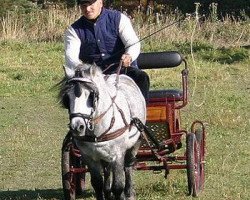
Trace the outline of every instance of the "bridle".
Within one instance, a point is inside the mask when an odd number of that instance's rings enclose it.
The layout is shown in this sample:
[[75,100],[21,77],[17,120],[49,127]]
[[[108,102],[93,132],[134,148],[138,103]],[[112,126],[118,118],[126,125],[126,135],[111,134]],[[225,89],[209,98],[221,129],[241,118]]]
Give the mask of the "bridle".
[[[94,129],[93,120],[93,114],[96,108],[99,97],[99,93],[98,89],[92,80],[91,80],[87,78],[79,77],[75,77],[68,80],[68,83],[74,83],[76,84],[75,87],[79,87],[80,88],[75,89],[74,88],[75,95],[79,97],[81,94],[80,87],[82,87],[79,85],[82,84],[89,90],[91,95],[92,95],[93,101],[92,103],[93,107],[90,114],[76,113],[69,113],[69,116],[70,122],[73,118],[78,117],[82,118],[85,123],[85,124],[87,128],[86,130],[88,135],[92,133]],[[75,94],[78,93],[80,94]],[[79,84],[77,83],[81,83]]]

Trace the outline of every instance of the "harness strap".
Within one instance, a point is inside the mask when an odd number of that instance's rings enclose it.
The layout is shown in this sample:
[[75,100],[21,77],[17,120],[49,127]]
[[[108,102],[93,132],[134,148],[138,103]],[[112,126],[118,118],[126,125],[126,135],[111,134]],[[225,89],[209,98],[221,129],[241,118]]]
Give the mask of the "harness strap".
[[97,142],[99,142],[108,141],[116,138],[123,134],[129,127],[130,126],[125,126],[113,132],[108,134],[104,134],[98,137],[97,138]]
[[88,135],[82,136],[74,136],[74,138],[76,138],[78,140],[86,142],[102,142],[111,140],[116,138],[123,134],[129,127],[130,126],[126,126],[121,128],[113,132],[108,134],[102,135],[98,137]]
[[122,109],[114,102],[114,103],[116,106],[122,118],[125,125],[128,126],[129,125],[126,120],[125,117],[125,116]]
[[150,139],[158,149],[160,148],[160,144],[159,143],[155,138],[151,132],[149,130],[147,126],[142,123],[140,119],[136,118],[133,118],[131,121],[132,124],[136,124],[135,125],[140,132],[144,132],[146,136],[148,136]]
[[106,111],[105,111],[97,117],[93,119],[94,124],[95,123],[99,123],[99,122],[102,118],[109,110],[113,105],[113,104],[115,100],[116,96],[115,95],[112,99],[111,97],[112,102]]
[[131,124],[134,124],[141,133],[147,144],[150,148],[151,152],[152,150],[153,155],[155,155],[157,159],[163,161],[161,160],[165,160],[158,154],[157,150],[150,145],[150,140],[149,142],[148,135],[151,140],[152,140],[158,150],[160,148],[160,144],[158,142],[149,131],[146,126],[142,123],[140,119],[136,118],[134,118],[131,120]]
[[111,122],[109,128],[103,133],[100,135],[104,135],[108,133],[108,132],[113,126],[115,122],[115,117],[113,116],[111,120]]
[[[117,130],[119,133],[119,130],[128,129],[125,127],[129,127],[130,126],[127,122],[125,118],[124,114],[122,110],[115,102],[115,100],[116,96],[115,95],[112,99],[112,103],[108,109],[103,113],[92,121],[94,121],[94,123],[98,123],[101,119],[113,105],[114,104],[117,108],[117,109],[119,112],[123,120],[123,122],[125,125],[124,127]],[[108,129],[102,133],[100,137],[102,136],[104,137],[105,135],[109,135],[115,133],[116,131],[112,133],[108,134],[107,134],[111,129],[113,126],[115,122],[115,119],[114,114],[113,112],[113,117],[112,117],[110,125]],[[119,136],[118,134],[117,138]]]

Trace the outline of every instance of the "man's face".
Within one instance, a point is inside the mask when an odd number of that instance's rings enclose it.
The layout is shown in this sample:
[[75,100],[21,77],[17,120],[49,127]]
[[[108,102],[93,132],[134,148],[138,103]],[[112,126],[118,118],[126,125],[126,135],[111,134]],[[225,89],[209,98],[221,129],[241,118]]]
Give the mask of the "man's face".
[[90,20],[96,19],[100,14],[103,6],[103,4],[102,0],[97,0],[92,4],[87,3],[85,4],[80,4],[80,8],[83,16]]

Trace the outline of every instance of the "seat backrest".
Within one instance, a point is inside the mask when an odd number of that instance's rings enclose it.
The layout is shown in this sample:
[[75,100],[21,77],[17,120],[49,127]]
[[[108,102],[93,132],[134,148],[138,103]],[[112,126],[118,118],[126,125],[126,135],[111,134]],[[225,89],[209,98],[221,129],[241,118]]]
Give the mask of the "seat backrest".
[[142,69],[148,69],[167,68],[171,68],[179,66],[182,62],[183,60],[183,56],[179,53],[175,51],[167,51],[163,52],[156,52],[142,53],[138,56],[137,63],[139,68]]

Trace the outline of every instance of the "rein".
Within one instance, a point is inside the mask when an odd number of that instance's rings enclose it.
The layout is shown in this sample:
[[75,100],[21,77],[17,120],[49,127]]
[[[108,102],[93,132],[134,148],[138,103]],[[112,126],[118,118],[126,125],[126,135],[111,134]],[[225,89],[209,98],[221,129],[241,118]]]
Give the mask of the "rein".
[[[117,73],[117,75],[115,84],[116,88],[119,82],[119,77],[122,66],[122,60],[120,60],[117,70],[116,75]],[[107,67],[107,68],[103,70],[103,74],[105,72],[113,66],[119,63],[113,63],[111,64]]]
[[117,88],[117,86],[119,82],[119,77],[122,66],[122,61],[121,59],[117,70],[116,76],[117,74],[116,79],[115,85]]

